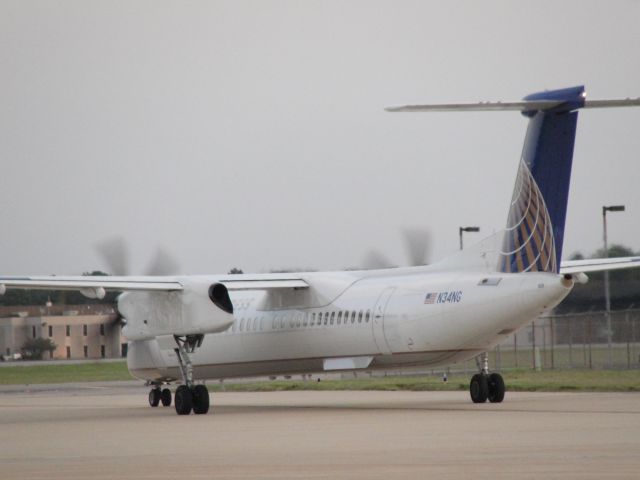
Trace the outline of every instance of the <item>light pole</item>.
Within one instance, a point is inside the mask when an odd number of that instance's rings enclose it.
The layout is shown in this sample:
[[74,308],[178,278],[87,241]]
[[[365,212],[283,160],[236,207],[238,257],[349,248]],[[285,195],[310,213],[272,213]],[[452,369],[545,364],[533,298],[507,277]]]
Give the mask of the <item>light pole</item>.
[[[605,313],[607,325],[608,360],[608,364],[609,368],[612,368],[612,329],[611,324],[610,301],[609,274],[608,270],[604,270],[604,277],[605,301]],[[621,212],[625,211],[625,205],[616,205],[612,206],[602,206],[603,227],[604,255],[607,259],[609,255],[607,241],[607,230],[606,215],[608,211],[613,212]]]
[[459,227],[460,251],[461,250],[463,249],[463,232],[479,232],[480,228],[476,226],[468,226],[466,227]]

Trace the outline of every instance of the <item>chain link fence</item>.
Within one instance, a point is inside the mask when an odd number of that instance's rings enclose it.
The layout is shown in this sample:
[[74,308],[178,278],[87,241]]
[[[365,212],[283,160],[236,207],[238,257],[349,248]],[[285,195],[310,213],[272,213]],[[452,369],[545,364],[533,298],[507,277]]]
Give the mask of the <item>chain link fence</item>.
[[633,369],[640,368],[640,308],[611,312],[609,321],[605,311],[594,311],[564,314],[552,314],[539,318],[531,324],[512,335],[490,352],[490,360],[492,368],[499,370],[515,368],[546,369],[563,368],[610,369]]

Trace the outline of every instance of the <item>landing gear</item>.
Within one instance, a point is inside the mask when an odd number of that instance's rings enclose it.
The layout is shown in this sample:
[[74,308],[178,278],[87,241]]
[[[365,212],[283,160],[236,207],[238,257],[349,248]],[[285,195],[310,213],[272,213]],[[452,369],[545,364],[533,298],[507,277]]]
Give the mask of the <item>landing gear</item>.
[[162,389],[159,384],[152,384],[153,388],[149,392],[149,405],[152,407],[157,407],[161,402],[164,407],[170,406],[172,401],[172,396],[171,392],[168,388]]
[[505,392],[505,386],[504,381],[501,375],[497,373],[493,373],[489,374],[488,367],[488,354],[483,352],[481,360],[477,361],[480,372],[472,377],[470,384],[470,392],[471,398],[474,403],[484,403],[488,400],[492,403],[499,403],[504,400]]
[[193,335],[184,337],[174,336],[177,346],[175,350],[177,355],[184,384],[178,387],[175,396],[175,407],[177,415],[189,415],[193,409],[194,414],[204,414],[208,413],[210,405],[210,401],[208,389],[203,385],[195,385],[193,379],[193,367],[189,356],[196,348],[201,346],[204,335]]
[[164,407],[168,407],[171,405],[172,397],[171,391],[167,388],[166,388],[161,391],[160,398],[161,402]]
[[159,388],[152,388],[149,393],[149,403],[151,407],[156,407],[159,405],[161,398],[161,392]]
[[488,378],[488,386],[489,390],[488,399],[491,403],[500,403],[503,401],[505,394],[505,386],[504,381],[501,375],[497,373],[491,373]]
[[208,413],[210,404],[209,393],[205,385],[197,385],[191,388],[185,385],[180,385],[176,391],[175,398],[175,407],[177,415],[189,415],[193,409],[193,414],[204,414]]
[[208,390],[205,385],[196,385],[193,389],[193,410],[194,414],[205,414],[208,412],[210,404],[209,394]]
[[185,385],[180,385],[177,389],[175,395],[175,410],[178,415],[189,415],[193,407],[193,395],[190,388]]
[[[174,336],[177,346],[175,349],[178,359],[183,380],[183,384],[176,388],[174,404],[177,415],[188,415],[193,411],[194,414],[204,414],[208,413],[210,406],[210,399],[208,390],[205,385],[195,385],[193,378],[193,366],[189,355],[194,352],[196,348],[201,346],[203,341],[204,335],[194,335],[190,336]],[[161,402],[164,407],[170,406],[172,401],[172,396],[171,391],[167,388],[161,389],[161,383],[151,382],[152,388],[149,393],[149,405],[156,408]]]
[[483,403],[487,401],[489,394],[488,379],[486,374],[480,373],[473,376],[470,383],[470,393],[473,403]]

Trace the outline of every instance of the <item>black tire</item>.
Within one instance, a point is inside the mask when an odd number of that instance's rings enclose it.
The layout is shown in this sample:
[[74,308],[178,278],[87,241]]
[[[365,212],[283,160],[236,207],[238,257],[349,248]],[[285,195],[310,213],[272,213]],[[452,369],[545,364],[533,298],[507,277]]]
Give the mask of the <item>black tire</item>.
[[161,402],[164,407],[168,407],[171,405],[172,399],[172,395],[170,390],[166,388],[161,391],[161,395],[160,396]]
[[193,407],[193,395],[191,390],[185,385],[180,385],[177,389],[175,393],[175,410],[178,415],[189,415]]
[[471,398],[474,403],[483,403],[487,401],[489,393],[488,380],[488,376],[483,374],[477,374],[472,377],[470,384],[470,392]]
[[203,385],[196,385],[193,390],[193,410],[195,414],[204,414],[208,413],[210,405],[210,401],[208,389]]
[[489,375],[488,381],[488,385],[489,391],[488,400],[492,403],[500,403],[503,401],[505,394],[505,386],[504,381],[501,375],[497,373],[493,373]]
[[152,407],[156,407],[159,405],[160,401],[161,394],[159,389],[154,388],[150,390],[149,395],[149,405]]

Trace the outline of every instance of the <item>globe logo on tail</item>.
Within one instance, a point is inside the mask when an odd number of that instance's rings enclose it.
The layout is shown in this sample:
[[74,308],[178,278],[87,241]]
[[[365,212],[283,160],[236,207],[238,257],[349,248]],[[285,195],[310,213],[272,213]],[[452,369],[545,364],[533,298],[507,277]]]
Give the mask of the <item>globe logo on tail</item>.
[[542,194],[527,164],[521,159],[515,186],[502,247],[499,256],[498,270],[507,273],[525,272],[529,271],[558,272],[555,244],[552,223]]

